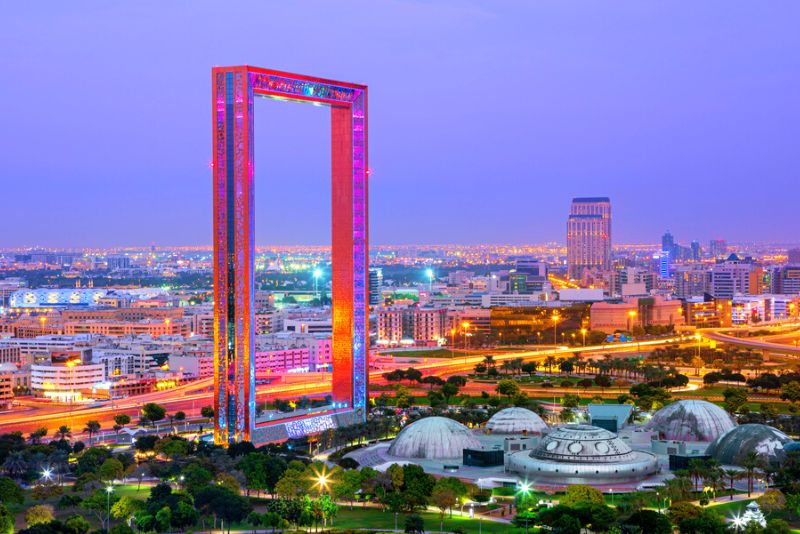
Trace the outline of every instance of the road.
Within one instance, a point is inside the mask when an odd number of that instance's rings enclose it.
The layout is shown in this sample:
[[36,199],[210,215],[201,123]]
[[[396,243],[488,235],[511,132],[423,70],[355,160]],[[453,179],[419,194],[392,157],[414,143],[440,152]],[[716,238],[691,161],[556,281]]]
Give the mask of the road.
[[[96,407],[60,405],[29,399],[21,400],[24,405],[0,414],[0,432],[19,431],[28,433],[45,426],[51,436],[59,426],[66,425],[78,432],[82,431],[87,421],[98,420],[104,430],[113,427],[113,416],[122,412],[138,420],[141,408],[146,403],[153,402],[163,405],[169,413],[184,411],[189,418],[198,416],[201,408],[212,404],[213,379],[205,378],[166,390],[124,399],[118,399]],[[586,357],[597,357],[603,354],[617,354],[634,353],[669,345],[688,342],[680,336],[626,343],[603,344],[590,346],[562,347],[494,353],[494,360],[501,365],[503,361],[521,358],[526,361],[542,361],[549,356],[566,356],[579,352]],[[413,367],[427,375],[446,376],[471,372],[477,364],[484,361],[484,355],[493,351],[485,350],[474,354],[447,359],[431,359],[419,357]],[[271,384],[257,386],[257,401],[277,398],[290,399],[301,397],[325,395],[330,392],[330,379],[313,383]],[[766,345],[770,348],[780,347],[782,351],[800,354],[800,350],[792,346],[780,345],[754,339],[740,339],[712,329],[701,333],[706,338],[728,343],[738,344],[748,342],[757,346]],[[388,369],[371,369],[369,379],[371,383],[379,384],[385,382],[381,375]]]

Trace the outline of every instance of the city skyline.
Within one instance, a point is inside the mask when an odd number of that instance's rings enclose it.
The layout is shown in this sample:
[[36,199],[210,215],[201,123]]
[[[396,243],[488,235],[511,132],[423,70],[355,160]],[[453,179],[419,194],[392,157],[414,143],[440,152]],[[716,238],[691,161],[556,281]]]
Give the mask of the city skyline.
[[[721,4],[706,3],[683,15],[663,6],[611,5],[574,11],[566,4],[507,5],[399,2],[367,6],[331,28],[326,4],[303,10],[291,6],[250,4],[252,15],[240,26],[200,1],[188,15],[181,7],[160,6],[158,19],[147,16],[151,4],[129,4],[94,8],[88,3],[57,6],[42,14],[27,6],[11,6],[3,44],[21,52],[8,59],[6,75],[16,81],[0,88],[6,122],[1,139],[6,148],[5,183],[12,199],[5,215],[22,223],[0,246],[58,246],[203,245],[211,241],[209,145],[207,140],[209,87],[202,77],[213,64],[261,64],[365,82],[375,88],[372,118],[372,243],[520,243],[565,242],[564,218],[572,196],[609,196],[615,207],[615,243],[654,242],[669,228],[679,241],[793,242],[798,230],[791,216],[797,168],[791,145],[800,122],[793,53],[799,39],[790,24],[796,5],[778,2],[773,10],[754,11]],[[327,244],[330,240],[328,185],[325,114],[311,108],[267,105],[257,112],[259,124],[280,124],[280,130],[263,129],[256,148],[257,188],[270,191],[255,208],[259,243]],[[85,100],[94,111],[73,116],[57,112]],[[492,98],[492,86],[518,90],[512,98]],[[87,82],[73,72],[104,73]],[[270,34],[276,46],[265,47],[261,34]],[[303,40],[302,48],[279,44]]]

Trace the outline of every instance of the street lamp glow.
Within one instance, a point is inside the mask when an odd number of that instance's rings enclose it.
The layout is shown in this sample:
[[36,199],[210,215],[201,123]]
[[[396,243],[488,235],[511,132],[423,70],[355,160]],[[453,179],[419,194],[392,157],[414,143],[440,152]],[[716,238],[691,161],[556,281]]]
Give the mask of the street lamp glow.
[[106,492],[110,494],[111,493],[113,492],[113,486],[109,485],[106,488]]
[[42,472],[42,477],[47,480],[50,480],[52,476],[52,470],[49,468],[45,468]]
[[322,275],[322,270],[319,268],[315,268],[313,272],[313,275],[315,279],[319,279]]

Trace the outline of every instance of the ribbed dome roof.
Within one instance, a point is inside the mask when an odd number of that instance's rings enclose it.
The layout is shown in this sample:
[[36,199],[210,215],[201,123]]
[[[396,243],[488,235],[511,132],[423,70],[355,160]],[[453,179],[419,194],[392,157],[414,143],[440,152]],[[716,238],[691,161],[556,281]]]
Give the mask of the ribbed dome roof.
[[499,411],[491,417],[485,426],[487,432],[503,434],[530,433],[541,433],[547,430],[547,426],[540,416],[528,409],[516,407],[511,407]]
[[477,449],[481,448],[479,441],[474,437],[470,429],[458,422],[448,418],[435,416],[421,419],[405,427],[398,435],[388,450],[389,455],[406,458],[423,458],[428,459],[461,458],[464,448]]
[[530,457],[557,462],[600,463],[614,463],[634,460],[632,449],[615,434],[607,430],[598,427],[587,425],[565,425],[545,436],[537,447],[530,453]]
[[718,406],[709,402],[700,400],[682,400],[666,406],[656,412],[645,428],[648,430],[657,431],[661,438],[669,440],[697,442],[711,442],[727,431],[735,427],[736,423],[728,413]]
[[749,452],[754,452],[761,458],[773,464],[780,463],[785,457],[784,446],[794,442],[786,434],[770,426],[761,424],[745,424],[736,427],[726,432],[709,445],[706,453],[724,465],[740,465]]

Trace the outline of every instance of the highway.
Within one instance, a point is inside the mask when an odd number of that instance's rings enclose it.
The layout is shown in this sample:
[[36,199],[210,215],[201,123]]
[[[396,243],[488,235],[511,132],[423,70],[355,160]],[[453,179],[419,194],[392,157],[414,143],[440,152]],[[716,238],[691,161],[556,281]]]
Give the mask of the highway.
[[[21,406],[0,414],[0,432],[19,431],[29,433],[41,427],[47,427],[51,436],[60,425],[67,425],[79,434],[88,420],[98,420],[104,430],[112,429],[114,414],[126,413],[136,422],[143,404],[153,402],[163,405],[170,414],[182,410],[189,418],[199,416],[202,407],[212,405],[213,378],[204,378],[167,390],[154,392],[134,397],[105,402],[100,406],[90,406],[54,404],[30,398],[20,399]],[[562,347],[494,353],[490,350],[475,351],[474,355],[439,358],[414,357],[414,363],[393,363],[370,371],[370,382],[376,384],[385,383],[382,375],[388,370],[406,367],[412,367],[421,371],[426,375],[447,376],[472,372],[476,364],[483,362],[485,354],[492,354],[498,365],[507,360],[521,358],[526,361],[542,361],[549,356],[565,357],[577,352],[590,358],[605,354],[616,354],[635,353],[660,347],[682,343],[694,343],[693,339],[673,336],[668,338],[588,346]],[[257,401],[262,402],[273,398],[294,399],[304,396],[318,396],[330,393],[330,379],[308,383],[276,383],[257,386]],[[754,338],[737,338],[717,329],[707,329],[699,332],[705,339],[779,353],[800,355],[800,349],[792,345],[783,345]]]
[[[90,406],[56,404],[28,398],[20,400],[21,406],[0,414],[0,432],[21,431],[27,434],[41,427],[46,427],[51,437],[61,424],[70,427],[76,434],[81,433],[88,420],[98,420],[103,430],[110,430],[114,425],[113,416],[122,413],[129,415],[134,422],[139,418],[141,407],[147,403],[153,402],[163,405],[170,414],[182,410],[189,418],[199,416],[202,407],[212,405],[213,378],[204,378],[167,390],[149,393],[134,397],[109,401],[100,406]],[[605,344],[583,347],[564,347],[493,354],[495,361],[500,364],[505,360],[521,358],[527,361],[542,361],[549,356],[566,356],[579,352],[590,357],[595,354],[636,352],[644,348],[651,349],[658,346],[675,344],[681,341],[678,336],[662,339],[628,343]],[[471,372],[476,364],[483,362],[485,354],[492,354],[491,350],[480,350],[474,355],[444,359],[415,358],[416,363],[371,370],[369,379],[371,383],[384,383],[383,373],[394,368],[412,366],[427,375],[446,376]],[[316,396],[328,394],[331,389],[329,379],[312,383],[273,384],[257,386],[257,400],[261,402],[273,398],[294,399],[304,396]]]

